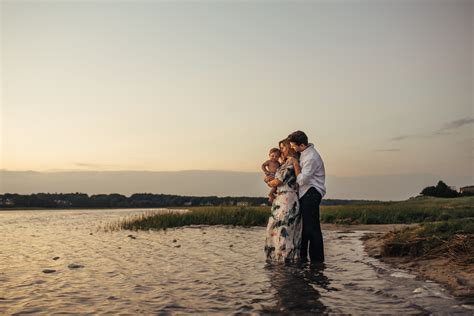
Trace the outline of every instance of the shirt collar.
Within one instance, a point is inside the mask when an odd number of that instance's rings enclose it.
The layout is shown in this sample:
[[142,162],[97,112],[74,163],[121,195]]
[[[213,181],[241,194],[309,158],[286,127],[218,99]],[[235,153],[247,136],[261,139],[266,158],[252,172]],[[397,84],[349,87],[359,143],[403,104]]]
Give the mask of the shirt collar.
[[301,155],[305,155],[305,156],[311,152],[311,148],[312,148],[315,146],[311,143],[309,143],[307,148],[303,151],[302,150]]

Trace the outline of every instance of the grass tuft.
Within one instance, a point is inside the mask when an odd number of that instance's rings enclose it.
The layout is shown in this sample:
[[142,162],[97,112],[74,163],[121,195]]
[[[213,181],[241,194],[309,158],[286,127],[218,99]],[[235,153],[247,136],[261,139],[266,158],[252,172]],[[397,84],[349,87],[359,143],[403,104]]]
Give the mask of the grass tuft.
[[429,258],[442,256],[450,258],[454,260],[461,260],[467,263],[474,263],[474,218],[467,218],[463,219],[454,219],[442,222],[428,223],[424,223],[417,227],[411,227],[389,233],[385,236],[385,240],[382,251],[383,255],[388,256],[405,256]]

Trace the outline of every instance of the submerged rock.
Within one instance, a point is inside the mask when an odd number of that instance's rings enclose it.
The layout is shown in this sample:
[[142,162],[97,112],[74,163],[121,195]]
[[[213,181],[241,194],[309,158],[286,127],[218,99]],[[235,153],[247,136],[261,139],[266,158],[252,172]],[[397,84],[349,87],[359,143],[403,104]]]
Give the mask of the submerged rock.
[[84,265],[73,263],[69,264],[68,267],[69,269],[73,269],[84,268]]
[[57,260],[61,258],[57,256],[53,258],[53,260]]
[[43,270],[42,271],[42,272],[47,274],[56,272],[56,270],[52,269],[45,269]]

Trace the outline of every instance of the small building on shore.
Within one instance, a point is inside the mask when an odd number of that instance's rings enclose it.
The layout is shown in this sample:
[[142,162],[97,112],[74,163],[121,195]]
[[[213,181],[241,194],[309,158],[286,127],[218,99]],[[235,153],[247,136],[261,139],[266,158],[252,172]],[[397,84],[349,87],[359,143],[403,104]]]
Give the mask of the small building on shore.
[[0,206],[3,207],[11,207],[15,206],[15,202],[11,199],[7,199],[9,198],[5,199],[0,199]]
[[474,195],[474,185],[470,185],[472,186],[468,186],[462,187],[459,189],[459,193],[462,195]]

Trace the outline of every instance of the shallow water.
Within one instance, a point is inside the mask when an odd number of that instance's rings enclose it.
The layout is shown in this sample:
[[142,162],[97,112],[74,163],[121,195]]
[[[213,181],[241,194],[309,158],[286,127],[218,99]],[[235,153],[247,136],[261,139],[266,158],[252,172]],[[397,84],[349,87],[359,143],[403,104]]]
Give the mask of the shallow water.
[[[323,267],[270,265],[265,263],[263,248],[265,228],[202,227],[171,229],[159,232],[147,231],[133,232],[127,231],[105,232],[96,229],[103,224],[113,222],[122,217],[143,212],[135,210],[73,210],[63,211],[52,210],[48,211],[0,211],[0,314],[31,313],[117,314],[203,313],[301,312],[367,314],[472,314],[473,306],[452,297],[438,283],[421,281],[408,272],[391,268],[377,260],[367,256],[359,239],[365,232],[359,231],[350,233],[323,231],[325,241],[326,263]],[[68,268],[72,263],[84,266],[77,268]],[[43,273],[45,269],[57,270],[52,273]]]

